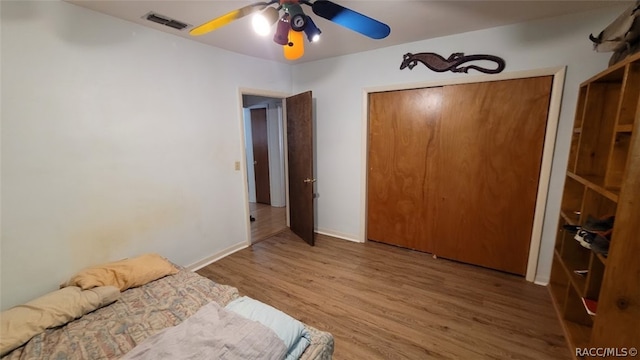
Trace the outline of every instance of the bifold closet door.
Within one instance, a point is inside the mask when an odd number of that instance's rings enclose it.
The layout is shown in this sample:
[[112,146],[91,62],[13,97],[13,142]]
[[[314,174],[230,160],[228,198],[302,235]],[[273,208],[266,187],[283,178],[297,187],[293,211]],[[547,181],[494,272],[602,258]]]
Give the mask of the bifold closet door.
[[367,192],[368,201],[367,222],[367,235],[368,239],[433,253],[433,226],[430,222],[433,217],[430,207],[435,196],[433,182],[427,181],[434,167],[435,154],[438,150],[438,128],[441,118],[442,87],[428,88],[376,93],[369,94],[369,142]]
[[370,98],[370,118],[367,231],[369,239],[433,253],[438,256],[521,275],[525,275],[533,221],[552,78],[542,77],[446,86],[440,88],[411,90],[373,94]]
[[521,275],[525,275],[532,230],[552,81],[550,77],[542,77],[450,86],[444,88],[443,105],[443,119],[440,131],[439,154],[441,166],[437,183],[438,205],[433,220],[436,225],[434,235],[438,241],[434,252],[439,256]]

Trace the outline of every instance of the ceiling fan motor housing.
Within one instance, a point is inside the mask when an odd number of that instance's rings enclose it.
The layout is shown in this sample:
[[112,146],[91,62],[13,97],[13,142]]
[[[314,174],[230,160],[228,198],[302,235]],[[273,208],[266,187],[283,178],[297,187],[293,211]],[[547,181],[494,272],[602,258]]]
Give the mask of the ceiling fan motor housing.
[[297,3],[283,3],[282,5],[285,12],[289,14],[290,20],[289,19],[291,29],[298,32],[303,31],[307,23],[307,17],[303,11],[301,6]]

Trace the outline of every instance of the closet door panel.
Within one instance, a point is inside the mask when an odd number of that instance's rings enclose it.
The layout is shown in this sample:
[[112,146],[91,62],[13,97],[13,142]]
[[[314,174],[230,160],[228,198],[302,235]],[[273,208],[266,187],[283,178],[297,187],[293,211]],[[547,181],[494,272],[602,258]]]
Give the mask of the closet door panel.
[[548,77],[531,78],[448,86],[443,88],[442,119],[438,134],[438,147],[436,169],[429,180],[434,182],[434,197],[425,200],[436,205],[431,214],[434,227],[431,233],[436,240],[434,252],[439,256],[521,275],[525,274],[531,237],[552,79]]
[[433,167],[433,160],[436,159],[438,130],[441,114],[442,87],[374,93],[369,96],[369,138],[367,192],[367,235],[368,239],[433,253],[433,242],[430,232],[433,228],[429,199],[435,196],[432,182],[428,180]]

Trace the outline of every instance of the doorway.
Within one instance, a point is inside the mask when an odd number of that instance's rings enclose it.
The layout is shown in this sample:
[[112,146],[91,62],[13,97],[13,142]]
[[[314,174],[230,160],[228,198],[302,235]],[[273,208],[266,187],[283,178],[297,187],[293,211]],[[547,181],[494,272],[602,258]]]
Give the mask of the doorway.
[[242,96],[247,178],[247,185],[250,219],[250,238],[253,244],[287,229],[286,193],[284,153],[284,132],[282,102],[282,98],[262,95],[247,94],[243,92]]

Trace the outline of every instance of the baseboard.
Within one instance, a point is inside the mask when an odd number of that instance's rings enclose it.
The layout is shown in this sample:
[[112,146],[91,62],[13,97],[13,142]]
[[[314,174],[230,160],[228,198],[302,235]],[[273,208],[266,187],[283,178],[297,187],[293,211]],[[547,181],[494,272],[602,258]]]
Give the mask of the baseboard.
[[329,236],[349,241],[358,243],[362,243],[364,242],[354,238],[349,235],[339,233],[334,231],[322,229],[317,229],[316,228],[315,233]]
[[547,281],[534,281],[533,283],[537,285],[544,286],[546,286],[550,283]]
[[244,242],[234,245],[214,254],[192,264],[186,267],[186,269],[192,271],[196,271],[218,260],[248,247],[250,245],[245,242]]

